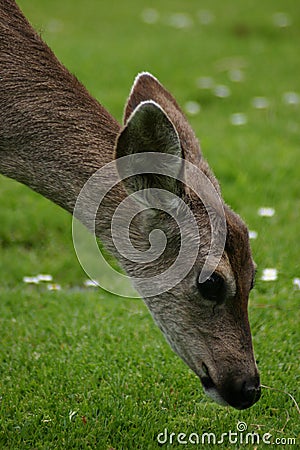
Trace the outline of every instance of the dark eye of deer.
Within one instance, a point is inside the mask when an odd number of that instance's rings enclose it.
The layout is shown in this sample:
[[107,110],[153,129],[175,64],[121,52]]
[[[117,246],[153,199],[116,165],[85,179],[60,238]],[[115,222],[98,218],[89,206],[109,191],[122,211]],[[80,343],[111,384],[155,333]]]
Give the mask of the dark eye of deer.
[[198,283],[198,286],[201,296],[206,299],[217,303],[221,303],[224,301],[226,293],[226,287],[224,278],[220,275],[214,272],[207,280],[202,283]]

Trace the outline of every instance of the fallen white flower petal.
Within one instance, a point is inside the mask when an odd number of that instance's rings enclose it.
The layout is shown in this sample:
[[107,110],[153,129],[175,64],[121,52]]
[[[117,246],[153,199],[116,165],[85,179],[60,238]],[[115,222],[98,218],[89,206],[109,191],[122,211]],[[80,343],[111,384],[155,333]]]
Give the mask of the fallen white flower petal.
[[283,99],[284,103],[291,105],[298,105],[300,102],[300,96],[298,93],[294,92],[287,92],[283,94]]
[[257,232],[253,230],[249,230],[249,238],[252,239],[256,239],[258,234]]
[[53,280],[53,279],[52,275],[46,274],[38,274],[36,278],[40,281],[45,282],[49,282]]
[[287,14],[282,12],[278,12],[273,15],[273,24],[278,27],[283,28],[290,26],[292,22],[291,21],[290,16]]
[[263,97],[254,97],[252,100],[252,106],[257,109],[267,109],[269,106],[269,100],[267,98]]
[[277,269],[273,268],[266,268],[265,270],[264,268],[261,278],[261,280],[266,281],[275,281],[277,278]]
[[48,284],[47,287],[48,290],[51,291],[57,291],[61,290],[61,286],[58,284]]
[[64,27],[64,23],[59,20],[55,19],[50,19],[50,20],[46,26],[46,30],[50,33],[58,33],[62,31],[63,31]]
[[243,113],[235,113],[230,116],[230,120],[231,124],[236,126],[245,125],[247,122],[247,116]]
[[149,24],[153,24],[157,22],[159,18],[159,14],[156,9],[147,8],[149,9],[145,9],[142,13],[142,19],[145,23]]
[[230,81],[235,82],[240,82],[244,80],[244,74],[241,70],[237,69],[231,69],[228,74]]
[[212,77],[206,76],[208,77],[201,77],[197,79],[196,83],[199,88],[204,89],[209,89],[213,88],[214,84],[214,81]]
[[23,277],[23,281],[24,283],[33,284],[38,284],[39,282],[39,281],[38,277],[33,277],[25,276]]
[[98,287],[99,285],[99,284],[96,280],[88,279],[84,281],[84,286],[87,287]]
[[300,278],[294,278],[293,280],[293,284],[295,288],[300,289]]
[[180,29],[189,28],[193,25],[193,21],[192,20],[187,14],[183,13],[175,13],[170,16],[168,20],[168,24],[176,28]]
[[218,85],[214,88],[214,92],[215,96],[222,98],[225,98],[230,96],[231,95],[231,91],[230,90],[227,86],[223,85]]
[[41,355],[41,354],[37,352],[33,352],[33,358],[36,360],[40,359]]
[[263,208],[259,208],[258,212],[258,216],[259,215],[263,217],[270,217],[274,216],[275,212],[275,209],[270,207],[261,207]]
[[186,112],[191,115],[196,115],[200,112],[201,108],[199,104],[197,102],[193,101],[189,101],[185,103],[184,107]]
[[208,25],[214,22],[215,18],[214,14],[210,11],[208,10],[200,10],[198,14],[199,20],[202,25]]

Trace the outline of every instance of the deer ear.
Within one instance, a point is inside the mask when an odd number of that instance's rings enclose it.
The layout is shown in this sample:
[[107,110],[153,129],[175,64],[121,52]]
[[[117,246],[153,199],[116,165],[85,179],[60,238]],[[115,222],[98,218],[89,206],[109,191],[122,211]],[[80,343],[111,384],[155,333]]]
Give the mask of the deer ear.
[[154,76],[147,72],[143,72],[136,77],[127,102],[124,113],[124,124],[128,121],[130,116],[140,103],[147,101],[153,101],[160,106],[173,124],[178,134],[184,158],[193,163],[197,163],[201,158],[201,153],[199,143],[187,119],[174,98],[161,84]]
[[[176,179],[183,166],[182,153],[179,137],[177,132],[173,124],[165,112],[158,104],[153,101],[147,101],[139,104],[130,116],[124,128],[118,137],[115,152],[115,156],[117,160],[117,166],[119,174],[128,193],[131,193],[142,190],[152,188],[160,189],[162,193],[167,191],[179,197],[181,186],[180,182]],[[140,200],[148,205],[150,192],[142,194]],[[135,158],[126,158],[118,163],[118,159],[129,155],[135,155]],[[132,173],[133,167],[135,175],[130,176],[127,174]],[[145,174],[145,167],[147,171]],[[161,198],[162,202],[165,200]]]
[[137,107],[141,103],[145,101],[154,101],[160,105],[167,113],[167,103],[169,103],[169,110],[171,106],[172,106],[181,112],[179,107],[175,99],[161,84],[153,75],[147,72],[142,72],[136,76],[135,80],[125,107],[124,114],[124,123],[126,123],[132,113]]

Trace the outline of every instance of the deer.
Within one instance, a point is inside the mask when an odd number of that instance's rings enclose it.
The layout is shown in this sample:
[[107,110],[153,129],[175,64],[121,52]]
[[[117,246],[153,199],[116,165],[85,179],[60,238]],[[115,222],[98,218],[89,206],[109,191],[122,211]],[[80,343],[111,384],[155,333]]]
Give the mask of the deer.
[[[123,126],[114,118],[61,63],[25,17],[14,0],[0,0],[0,174],[24,184],[74,215],[77,199],[88,180],[105,165],[133,156],[138,156],[145,170],[134,176],[116,168],[121,175],[119,184],[113,187],[97,211],[95,222],[95,232],[105,246],[119,261],[121,266],[130,277],[151,278],[171,264],[181,243],[180,231],[176,223],[176,216],[185,217],[185,204],[192,213],[201,242],[190,270],[177,284],[152,295],[141,287],[139,292],[155,321],[173,350],[199,378],[206,394],[218,404],[241,410],[251,407],[259,400],[261,393],[260,378],[254,355],[248,312],[248,298],[254,283],[255,267],[250,247],[247,227],[240,217],[222,199],[219,183],[202,154],[198,140],[182,110],[173,96],[151,73],[143,72],[136,77],[125,107]],[[124,257],[115,247],[111,234],[111,222],[115,209],[127,197],[134,194],[132,204],[144,204],[131,223],[129,233],[135,248],[146,253],[151,246],[148,239],[152,229],[159,229],[165,234],[167,243],[164,252],[149,264]],[[221,203],[226,225],[224,247],[209,276],[202,280],[200,274],[209,252],[212,232],[209,215],[204,203],[184,181],[185,165],[192,164],[213,188]],[[160,204],[154,208],[147,193],[148,189],[172,195],[153,195]],[[85,212],[77,214],[77,219],[87,225],[90,206],[88,197]],[[147,154],[152,155],[157,172],[153,174],[147,166]],[[194,237],[187,232],[183,236],[194,248]],[[160,166],[166,164],[170,170],[166,175],[160,173]],[[171,168],[164,160],[164,156],[173,158]],[[164,211],[161,205],[168,206],[172,214]],[[187,251],[183,256],[187,263],[190,257]]]

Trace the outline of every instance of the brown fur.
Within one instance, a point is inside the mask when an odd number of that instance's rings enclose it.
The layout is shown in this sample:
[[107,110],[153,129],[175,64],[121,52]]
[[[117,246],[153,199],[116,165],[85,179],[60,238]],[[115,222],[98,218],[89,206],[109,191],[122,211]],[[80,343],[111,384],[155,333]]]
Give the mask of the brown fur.
[[[123,130],[117,122],[64,67],[27,21],[13,0],[0,0],[0,172],[25,184],[72,213],[81,188],[96,170],[117,157],[137,151],[133,148],[146,142],[150,150],[157,151],[149,136],[153,135],[156,143],[163,139],[163,148],[170,146],[186,160],[198,166],[207,175],[219,193],[219,186],[202,155],[195,135],[175,100],[155,78],[148,74],[141,74],[136,81],[125,108],[125,125]],[[168,182],[168,189],[180,195],[194,213],[202,242],[197,260],[192,270],[177,286],[160,295],[144,299],[157,323],[173,348],[197,374],[212,397],[238,408],[250,407],[259,397],[259,378],[254,358],[247,312],[248,297],[254,273],[247,229],[239,217],[224,204],[227,226],[227,237],[225,251],[216,270],[223,276],[230,288],[225,302],[218,306],[200,297],[197,281],[208,251],[210,240],[209,218],[202,204],[189,189],[164,179],[159,179],[163,186]],[[148,276],[163,269],[175,259],[179,243],[178,228],[165,213],[143,214],[132,223],[131,236],[136,248],[147,249],[149,232],[156,227],[164,230],[170,244],[161,258],[153,265],[136,264],[120,256],[111,241],[110,230],[111,219],[116,207],[133,187],[125,183],[113,189],[103,203],[97,216],[96,232],[110,251],[116,255],[127,272],[132,275]],[[161,109],[154,108],[154,118],[146,127],[139,130],[133,125],[140,103],[149,100],[156,102]],[[151,178],[141,177],[137,183],[152,183]],[[245,388],[251,389],[251,399],[245,397]],[[85,215],[79,219],[86,223]]]

